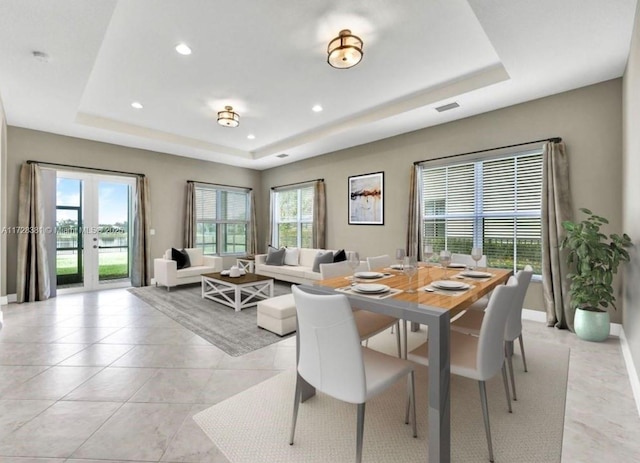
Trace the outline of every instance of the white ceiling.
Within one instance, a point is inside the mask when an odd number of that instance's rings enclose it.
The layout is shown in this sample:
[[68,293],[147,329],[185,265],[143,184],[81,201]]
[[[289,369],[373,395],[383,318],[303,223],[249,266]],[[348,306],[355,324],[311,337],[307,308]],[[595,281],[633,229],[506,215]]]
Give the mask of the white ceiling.
[[[626,63],[637,0],[240,0],[232,1],[192,0],[100,0],[1,0],[0,5],[0,89],[8,124],[256,169],[264,169],[622,76]],[[332,69],[326,62],[326,44],[345,27],[364,40],[364,58],[358,66],[347,70]],[[240,115],[240,127],[233,129],[217,125],[215,113],[230,104]],[[180,56],[173,48],[182,41],[194,50],[191,56]],[[433,108],[455,101],[462,107],[440,114]],[[49,62],[37,61],[31,54],[35,49],[49,54]],[[139,100],[145,107],[138,111],[129,105]],[[310,108],[319,103],[325,110],[316,114]],[[285,152],[289,158],[275,157]]]

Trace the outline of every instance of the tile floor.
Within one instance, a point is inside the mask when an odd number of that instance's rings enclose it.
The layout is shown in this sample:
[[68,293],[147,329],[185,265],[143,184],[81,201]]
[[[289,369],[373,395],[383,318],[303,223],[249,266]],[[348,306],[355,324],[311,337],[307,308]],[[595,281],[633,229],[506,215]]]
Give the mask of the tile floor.
[[[48,301],[3,307],[5,325],[0,331],[0,463],[102,462],[130,461],[223,463],[227,461],[191,419],[194,414],[294,365],[295,359],[295,337],[240,357],[231,357],[127,292],[120,290],[64,295]],[[570,346],[571,353],[562,462],[640,461],[640,422],[617,338],[598,344],[579,341],[574,335],[525,321],[525,342],[533,342],[537,339]]]

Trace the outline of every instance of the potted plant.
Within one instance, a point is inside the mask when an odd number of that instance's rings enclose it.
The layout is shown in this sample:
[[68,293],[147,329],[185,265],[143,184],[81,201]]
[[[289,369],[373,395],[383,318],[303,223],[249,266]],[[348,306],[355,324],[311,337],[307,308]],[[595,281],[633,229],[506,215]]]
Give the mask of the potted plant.
[[569,293],[571,307],[575,309],[574,329],[579,338],[591,341],[603,341],[608,337],[610,326],[608,307],[612,306],[616,310],[612,276],[617,273],[620,262],[629,260],[629,255],[625,248],[631,246],[631,239],[626,233],[621,236],[617,234],[605,235],[600,230],[601,225],[609,223],[607,219],[594,214],[589,210],[582,207],[581,211],[588,217],[580,222],[565,221],[561,224],[567,233],[561,243],[561,249],[568,249],[568,261],[572,272],[567,276],[571,282]]

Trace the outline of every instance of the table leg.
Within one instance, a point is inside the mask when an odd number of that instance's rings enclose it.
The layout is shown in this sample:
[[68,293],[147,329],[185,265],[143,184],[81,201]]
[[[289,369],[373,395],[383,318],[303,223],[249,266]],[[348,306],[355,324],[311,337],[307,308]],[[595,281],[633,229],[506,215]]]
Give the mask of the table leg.
[[242,305],[241,296],[242,293],[241,288],[239,285],[234,285],[235,287],[234,293],[235,299],[234,297],[235,305],[235,311],[240,313]]
[[449,313],[445,312],[433,323],[429,325],[429,357],[428,402],[429,456],[428,461],[449,463],[451,446],[450,435],[450,326]]

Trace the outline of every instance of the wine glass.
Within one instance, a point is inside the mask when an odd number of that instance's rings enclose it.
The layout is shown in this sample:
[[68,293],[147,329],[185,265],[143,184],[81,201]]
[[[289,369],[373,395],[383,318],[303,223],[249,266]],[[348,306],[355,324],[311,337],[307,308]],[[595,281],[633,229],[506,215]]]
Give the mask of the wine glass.
[[360,260],[358,252],[351,252],[348,258],[347,263],[352,270],[353,274],[352,280],[352,284],[356,284],[356,279],[355,275],[356,271],[360,264]]
[[447,250],[442,250],[439,256],[439,260],[440,264],[444,270],[444,279],[448,279],[447,272],[447,267],[450,265],[451,261],[451,252]]
[[424,253],[425,261],[429,262],[432,257],[434,253],[433,251],[433,247],[430,245],[425,245],[424,249]]
[[408,277],[409,281],[409,287],[406,292],[409,293],[414,293],[417,291],[412,288],[412,280],[413,276],[417,274],[418,268],[416,258],[408,256],[404,258],[403,269],[403,273]]
[[478,248],[474,247],[471,252],[471,256],[472,258],[475,262],[475,267],[477,270],[478,266],[478,262],[482,259],[483,253],[482,248]]
[[402,264],[405,257],[406,257],[405,250],[402,248],[397,248],[396,251],[395,256],[398,263],[400,265]]

